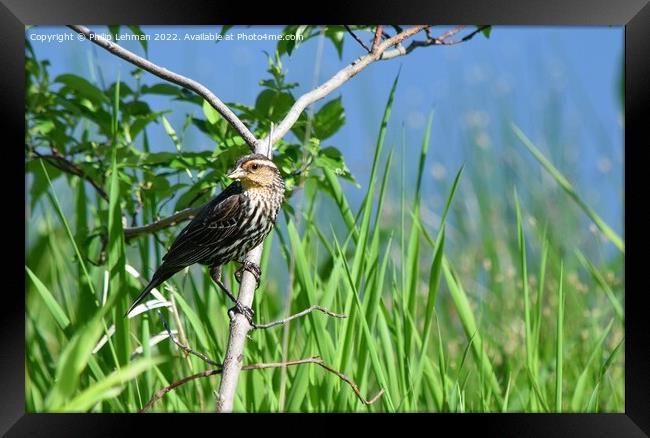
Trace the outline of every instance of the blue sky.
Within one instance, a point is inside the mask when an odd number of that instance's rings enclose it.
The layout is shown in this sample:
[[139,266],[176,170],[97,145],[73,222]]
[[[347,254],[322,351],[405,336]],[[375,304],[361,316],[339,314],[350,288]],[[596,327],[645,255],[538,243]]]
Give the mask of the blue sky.
[[[405,138],[409,147],[419,148],[428,116],[433,110],[434,118],[427,169],[432,178],[425,182],[424,190],[441,199],[447,191],[436,191],[436,181],[450,181],[461,164],[471,165],[475,154],[461,143],[475,144],[478,148],[499,150],[509,141],[503,127],[514,121],[566,174],[586,200],[618,233],[622,231],[623,167],[623,111],[619,99],[619,83],[623,59],[624,29],[619,27],[498,27],[493,28],[489,40],[478,34],[472,41],[455,46],[421,48],[406,56],[373,64],[325,99],[342,96],[347,122],[340,132],[324,142],[342,150],[352,172],[362,185],[367,181],[369,166],[368,156],[374,147],[379,123],[391,84],[399,70],[400,78],[387,138],[387,145],[400,146]],[[224,101],[236,101],[251,105],[260,91],[259,80],[268,77],[265,51],[273,52],[274,41],[229,41],[213,42],[149,41],[149,60],[203,83]],[[100,81],[98,71],[109,84],[119,77],[128,82],[132,66],[87,41],[45,42],[31,41],[37,56],[51,60],[50,75],[73,72],[96,82]],[[301,84],[293,93],[299,95],[327,79],[362,53],[361,47],[347,38],[341,60],[328,40],[319,51],[319,38],[313,38],[299,47],[290,58],[283,58],[289,81]],[[161,96],[149,99],[153,110],[173,108],[168,120],[179,130],[188,111],[197,111],[196,107],[171,102]],[[142,26],[145,33],[194,33],[218,31],[218,27],[164,27]],[[174,151],[174,146],[159,124],[148,132],[155,149]],[[188,150],[211,149],[208,138],[190,131],[184,139]],[[281,27],[240,27],[229,32],[279,34]],[[27,35],[73,33],[68,28],[39,27],[28,30]],[[140,54],[144,53],[137,42],[123,42],[124,46]],[[144,83],[155,83],[161,80],[145,74]],[[518,145],[518,153],[526,157],[526,150]],[[98,31],[105,31],[105,27],[92,27]]]

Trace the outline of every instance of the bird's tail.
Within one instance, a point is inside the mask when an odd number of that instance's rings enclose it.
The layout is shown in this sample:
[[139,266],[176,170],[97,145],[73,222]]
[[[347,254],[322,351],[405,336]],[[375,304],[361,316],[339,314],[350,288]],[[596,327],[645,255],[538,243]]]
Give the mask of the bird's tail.
[[140,294],[133,302],[127,311],[125,316],[128,316],[135,307],[143,301],[152,290],[161,284],[172,275],[166,275],[169,273],[163,273],[162,276],[160,270],[155,273],[153,277],[149,283]]

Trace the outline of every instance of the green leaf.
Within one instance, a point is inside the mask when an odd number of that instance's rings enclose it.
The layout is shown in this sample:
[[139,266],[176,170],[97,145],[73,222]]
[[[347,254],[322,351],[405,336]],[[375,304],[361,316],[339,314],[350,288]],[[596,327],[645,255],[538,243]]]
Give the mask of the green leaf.
[[345,124],[345,115],[341,96],[328,102],[314,115],[313,126],[315,136],[321,140],[331,137],[334,134]]
[[72,74],[61,74],[53,82],[64,84],[63,85],[73,91],[77,94],[88,99],[95,104],[98,105],[109,103],[109,98],[98,88],[82,77]]
[[129,115],[134,116],[139,116],[148,115],[151,113],[151,109],[147,103],[142,101],[133,101],[122,105],[122,112]]
[[167,119],[164,115],[161,118],[163,125],[164,129],[167,134],[172,140],[176,148],[179,153],[182,148],[182,146],[176,132]]
[[108,25],[109,32],[111,33],[113,37],[117,36],[118,32],[119,34],[120,25]]
[[284,38],[278,42],[277,47],[278,54],[281,55],[284,53],[291,55],[294,49],[314,35],[312,33],[314,26],[299,25],[292,25],[284,28],[282,34],[285,36],[291,36],[291,38]]
[[329,39],[332,43],[336,49],[339,59],[342,59],[343,46],[345,33],[345,30],[343,26],[327,26],[325,33],[325,37]]
[[148,57],[148,41],[146,40],[146,36],[139,26],[135,25],[128,25],[128,27],[133,33],[134,34],[140,37],[140,39],[138,39],[139,44],[142,46],[145,54],[145,57]]
[[123,391],[125,385],[134,379],[143,372],[162,362],[162,358],[144,358],[128,364],[124,368],[115,371],[104,379],[95,383],[86,389],[63,406],[57,411],[66,412],[80,412],[89,410],[99,402],[106,399],[115,397]]
[[274,122],[279,122],[287,113],[295,101],[294,97],[289,93],[285,92],[279,92],[270,89],[266,89],[261,92],[256,99],[255,108],[258,118],[267,119]]
[[58,411],[70,398],[78,387],[79,380],[88,362],[91,357],[93,348],[100,336],[102,327],[100,320],[101,314],[98,312],[88,323],[77,329],[75,334],[66,344],[58,360],[54,382],[46,398],[44,405],[45,411]]
[[189,189],[179,197],[175,205],[174,210],[179,211],[186,208],[199,206],[208,201],[212,192],[212,188],[215,184],[212,178],[205,178],[200,181]]
[[[487,26],[482,29],[481,32],[484,36],[486,39],[490,37],[492,26]],[[479,26],[479,28],[482,27],[484,26]]]
[[142,131],[146,126],[155,121],[162,115],[167,112],[154,112],[152,113],[136,116],[135,115],[134,121],[130,124],[129,129],[129,134],[131,139],[135,139]]
[[336,148],[332,146],[320,149],[313,162],[315,166],[332,171],[338,175],[357,184],[349,169],[345,163],[342,153]]
[[217,110],[205,100],[204,99],[202,106],[203,112],[207,119],[211,124],[216,124],[221,118],[221,117]]
[[61,329],[64,330],[70,325],[70,321],[61,307],[47,287],[41,281],[26,265],[25,267],[26,271],[34,284],[46,307],[50,312]]
[[166,83],[158,83],[151,86],[143,85],[140,90],[141,94],[145,94],[166,95],[176,96],[181,93],[181,89],[177,86]]

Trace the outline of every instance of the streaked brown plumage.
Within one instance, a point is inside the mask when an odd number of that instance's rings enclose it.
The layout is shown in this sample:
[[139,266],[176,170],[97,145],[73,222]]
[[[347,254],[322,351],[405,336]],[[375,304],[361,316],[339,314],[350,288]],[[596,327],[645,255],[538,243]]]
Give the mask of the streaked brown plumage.
[[210,266],[213,279],[233,298],[220,282],[220,266],[233,260],[242,261],[246,253],[260,244],[271,231],[284,197],[285,186],[279,171],[273,162],[261,154],[251,154],[241,158],[228,177],[238,180],[228,186],[224,191],[203,207],[191,222],[182,230],[173,243],[149,283],[130,307],[127,314],[145,298],[150,291],[184,268],[197,263]]

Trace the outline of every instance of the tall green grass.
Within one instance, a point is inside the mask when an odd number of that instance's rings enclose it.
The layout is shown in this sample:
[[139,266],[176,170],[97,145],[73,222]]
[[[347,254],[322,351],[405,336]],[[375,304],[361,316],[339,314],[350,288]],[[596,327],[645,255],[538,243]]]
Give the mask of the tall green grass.
[[[403,143],[402,152],[418,159],[417,172],[409,176],[396,165],[396,145],[385,143],[397,83],[396,79],[387,99],[361,204],[356,210],[336,175],[326,170],[321,182],[328,190],[305,187],[302,211],[286,215],[264,246],[262,283],[255,300],[256,319],[266,322],[317,304],[349,316],[338,320],[316,312],[283,328],[251,332],[244,363],[274,362],[316,356],[357,383],[367,399],[384,390],[377,402],[365,406],[343,380],[314,365],[247,371],[241,374],[235,405],[236,411],[379,412],[623,411],[622,288],[606,276],[611,267],[591,262],[579,247],[567,252],[559,235],[527,226],[527,212],[533,209],[511,184],[506,194],[467,189],[486,183],[470,164],[456,170],[454,179],[434,188],[445,199],[434,227],[423,211],[431,208],[422,186],[427,183],[426,162],[430,149],[437,146],[430,138],[436,122],[432,114],[419,147]],[[31,244],[27,262],[26,363],[26,409],[31,412],[54,411],[137,412],[160,388],[210,367],[197,357],[183,353],[170,341],[155,309],[124,319],[124,311],[165,250],[150,237],[124,243],[120,210],[120,185],[114,155],[107,203],[75,202],[73,215],[64,214],[60,197],[73,193],[82,201],[87,198],[83,184],[73,178],[64,187],[50,185],[39,216],[31,217],[29,226],[43,227]],[[229,304],[201,268],[193,268],[168,280],[155,301],[180,340],[220,362],[227,340]],[[166,394],[151,409],[160,412],[212,411],[219,376],[194,380]],[[578,205],[622,252],[624,243],[576,194],[571,185],[519,130],[517,135]],[[480,195],[479,204],[487,206],[499,195],[509,205],[495,218],[479,217],[484,239],[470,240],[464,224],[470,211],[465,200]],[[90,225],[108,223],[108,265],[89,264],[79,245]],[[143,199],[145,218],[153,218],[155,200]],[[230,283],[234,283],[233,268],[225,269]],[[113,119],[116,128],[119,108],[115,105]],[[291,300],[283,299],[289,287]]]

